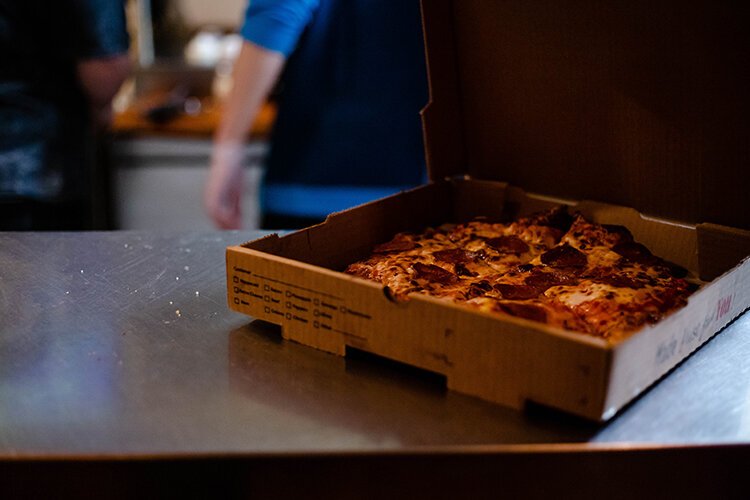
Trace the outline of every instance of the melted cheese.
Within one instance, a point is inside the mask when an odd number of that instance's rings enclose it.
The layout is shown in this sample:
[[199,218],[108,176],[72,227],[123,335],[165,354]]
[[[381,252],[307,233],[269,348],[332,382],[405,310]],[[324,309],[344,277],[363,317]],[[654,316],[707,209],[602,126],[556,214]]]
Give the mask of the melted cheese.
[[569,308],[574,309],[584,303],[592,301],[613,301],[619,303],[628,303],[638,300],[643,294],[636,290],[628,288],[620,288],[605,284],[584,281],[576,286],[555,286],[550,288],[545,291],[544,295],[550,299],[558,302]]
[[587,256],[587,265],[589,268],[602,267],[614,267],[621,259],[620,255],[605,247],[596,247],[588,252],[584,252]]

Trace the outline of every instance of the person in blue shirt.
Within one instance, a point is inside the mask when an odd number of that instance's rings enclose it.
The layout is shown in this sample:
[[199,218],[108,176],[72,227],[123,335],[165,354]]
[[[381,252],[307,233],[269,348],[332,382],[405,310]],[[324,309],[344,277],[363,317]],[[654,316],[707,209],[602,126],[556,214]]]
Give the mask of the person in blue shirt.
[[0,0],[0,138],[0,230],[62,230],[91,229],[93,223],[91,170],[94,127],[107,125],[111,118],[111,100],[129,71],[128,46],[123,0]]
[[324,220],[326,215],[418,185],[426,180],[420,114],[428,98],[419,0],[251,0],[241,32],[245,41],[235,65],[233,88],[225,103],[221,122],[215,137],[211,165],[204,193],[204,203],[208,214],[221,229],[242,227],[242,153],[247,129],[280,77],[279,107],[261,192],[262,227],[269,228],[297,228]]

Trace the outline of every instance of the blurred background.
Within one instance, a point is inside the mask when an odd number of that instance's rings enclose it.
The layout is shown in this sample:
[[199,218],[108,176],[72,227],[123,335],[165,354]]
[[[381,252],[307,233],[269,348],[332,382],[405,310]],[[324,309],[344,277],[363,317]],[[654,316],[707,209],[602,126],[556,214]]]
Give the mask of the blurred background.
[[[114,100],[115,112],[111,135],[105,148],[108,152],[108,194],[101,204],[101,210],[107,211],[106,225],[114,229],[209,229],[214,227],[203,210],[202,193],[211,151],[211,137],[218,123],[221,101],[231,86],[232,65],[241,45],[241,39],[236,33],[243,18],[246,0],[128,0],[126,7],[127,22],[131,40],[132,76],[127,80]],[[268,137],[275,115],[274,105],[269,101],[248,132],[244,225],[254,229],[258,224],[257,193]]]

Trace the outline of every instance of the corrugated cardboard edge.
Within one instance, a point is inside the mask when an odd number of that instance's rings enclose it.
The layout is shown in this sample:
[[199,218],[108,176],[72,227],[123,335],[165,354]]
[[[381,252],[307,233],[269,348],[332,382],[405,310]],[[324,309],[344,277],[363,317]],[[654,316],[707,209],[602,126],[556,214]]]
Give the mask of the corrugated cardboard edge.
[[596,419],[602,405],[604,375],[608,372],[610,348],[604,341],[552,329],[520,319],[499,320],[497,316],[485,314],[429,297],[415,296],[404,302],[393,301],[382,286],[357,278],[296,261],[242,247],[230,247],[227,252],[228,290],[232,309],[281,325],[284,338],[343,356],[349,346],[445,375],[450,389],[520,409],[528,398]]

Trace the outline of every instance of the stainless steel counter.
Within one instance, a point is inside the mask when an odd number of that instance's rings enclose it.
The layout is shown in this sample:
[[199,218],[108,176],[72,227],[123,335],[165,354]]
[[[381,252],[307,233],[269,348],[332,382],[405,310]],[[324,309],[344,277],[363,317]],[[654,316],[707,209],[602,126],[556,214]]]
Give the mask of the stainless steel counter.
[[0,459],[220,455],[272,455],[389,454],[456,451],[475,453],[533,450],[618,450],[736,444],[730,449],[748,451],[750,434],[750,314],[743,315],[605,426],[599,426],[538,407],[522,413],[446,391],[440,381],[389,362],[359,357],[344,359],[281,340],[274,328],[229,311],[226,305],[224,247],[260,236],[259,232],[191,232],[167,233],[126,231],[101,233],[0,233]]

